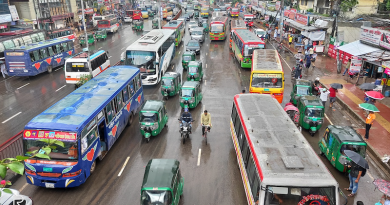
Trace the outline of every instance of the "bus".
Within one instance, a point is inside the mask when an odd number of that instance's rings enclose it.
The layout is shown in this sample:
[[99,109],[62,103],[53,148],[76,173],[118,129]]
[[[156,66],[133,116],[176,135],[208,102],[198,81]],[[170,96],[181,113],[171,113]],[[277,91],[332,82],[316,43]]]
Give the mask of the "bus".
[[51,73],[53,68],[64,65],[65,59],[68,56],[74,54],[74,45],[72,40],[66,39],[51,39],[38,43],[25,45],[10,49],[5,50],[5,59],[7,71],[10,76],[34,76],[47,71]]
[[284,86],[284,72],[280,58],[276,50],[268,49],[254,49],[252,57],[252,64],[250,82],[249,89],[250,93],[254,93],[267,94],[273,95],[281,104],[283,100]]
[[133,15],[132,19],[133,17],[133,20],[141,20],[142,16],[141,10],[134,10]]
[[146,4],[145,7],[147,11],[152,11],[152,5],[150,4]]
[[170,65],[175,53],[175,31],[166,29],[154,29],[140,38],[128,47],[127,47],[125,55],[125,65],[129,65],[134,66],[140,68],[142,80],[143,85],[153,85],[158,84]]
[[143,19],[148,19],[149,17],[149,13],[146,7],[141,7],[141,15]]
[[240,29],[236,30],[232,32],[231,36],[232,40],[232,50],[236,58],[239,62],[242,68],[251,68],[252,62],[252,56],[253,50],[258,49],[264,49],[266,46],[264,41],[263,41],[259,38],[252,32],[248,30]]
[[175,31],[174,36],[175,34],[175,45],[178,46],[183,40],[185,32],[185,25],[183,21],[172,20],[163,26],[162,29],[170,29]]
[[25,156],[31,156],[31,152],[37,150],[46,145],[45,141],[52,140],[61,141],[64,146],[55,146],[51,151],[49,155],[50,159],[33,158],[25,160],[26,179],[28,183],[37,186],[49,188],[64,188],[77,187],[84,183],[87,179],[96,169],[96,163],[97,159],[102,160],[120,136],[126,126],[131,124],[137,112],[144,101],[143,91],[140,79],[140,73],[138,68],[127,66],[113,66],[108,69],[92,80],[88,81],[81,88],[74,91],[34,118],[26,124],[23,133],[23,150]]
[[230,130],[248,204],[253,205],[258,201],[258,205],[266,205],[279,204],[280,199],[287,204],[297,204],[301,205],[318,204],[339,205],[339,185],[324,164],[319,158],[308,142],[289,117],[278,102],[271,95],[245,94],[239,94],[234,97],[230,122]]
[[223,16],[221,17],[215,17],[210,23],[210,27],[209,34],[210,40],[225,40],[227,32],[227,23],[228,17],[223,17]]
[[165,7],[163,10],[163,19],[166,19],[167,16],[173,16],[173,9],[170,7]]
[[235,7],[231,8],[230,7],[230,12],[229,12],[231,17],[238,17],[240,10],[239,12],[239,8],[233,8]]
[[117,18],[113,17],[115,18],[103,20],[98,21],[98,30],[107,30],[105,31],[109,32],[113,33],[118,31],[119,25]]
[[200,14],[202,18],[208,18],[209,16],[209,7],[202,7],[201,10]]
[[249,13],[240,13],[241,18],[242,17],[246,24],[247,25],[250,27],[252,27],[254,22],[253,23],[254,17],[254,15]]
[[126,17],[130,17],[133,18],[133,16],[134,10],[126,10]]
[[[75,84],[77,89],[77,84],[83,75],[90,75],[88,66],[87,57],[87,52],[81,52],[67,58],[65,62],[65,66],[64,67],[66,83],[71,84]],[[90,62],[93,78],[105,70],[110,67],[110,61],[108,57],[108,51],[100,50],[90,56]]]
[[115,15],[113,14],[108,14],[110,15],[98,16],[94,16],[92,20],[93,20],[93,25],[95,28],[98,24],[98,21],[103,20],[115,18]]
[[48,34],[49,39],[59,38],[63,38],[71,40],[74,42],[76,37],[76,36],[73,30],[71,29],[59,29],[50,31],[52,30],[47,31],[47,36]]
[[231,22],[230,31],[231,29],[230,37],[230,41],[229,46],[231,50],[232,48],[232,36],[234,35],[232,35],[235,30],[240,29],[247,29],[246,24],[243,20],[236,19],[232,19]]
[[7,49],[12,49],[16,47],[25,45],[42,41],[46,40],[46,32],[42,30],[19,30],[15,31],[12,31],[0,33],[0,58],[4,58],[4,51]]
[[201,9],[201,5],[198,1],[194,1],[192,2],[193,6],[193,9],[196,10],[200,10]]

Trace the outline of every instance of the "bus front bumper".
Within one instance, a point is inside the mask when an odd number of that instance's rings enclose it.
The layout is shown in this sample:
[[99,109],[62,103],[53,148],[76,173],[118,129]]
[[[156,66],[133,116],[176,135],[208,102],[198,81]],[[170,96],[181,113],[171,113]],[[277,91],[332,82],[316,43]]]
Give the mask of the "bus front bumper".
[[156,75],[156,77],[148,76],[144,79],[142,79],[142,84],[145,85],[156,85],[158,83],[158,79]]
[[60,177],[60,178],[47,177],[43,177],[35,175],[31,175],[26,173],[26,179],[27,183],[38,186],[48,188],[67,188],[80,186],[85,180],[83,171],[80,174],[74,177],[68,177],[64,178]]

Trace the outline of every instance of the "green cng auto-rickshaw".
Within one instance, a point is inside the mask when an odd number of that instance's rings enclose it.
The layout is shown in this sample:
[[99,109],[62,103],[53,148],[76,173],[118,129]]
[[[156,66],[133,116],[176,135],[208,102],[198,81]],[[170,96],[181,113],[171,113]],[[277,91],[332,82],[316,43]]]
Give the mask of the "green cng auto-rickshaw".
[[96,39],[98,42],[100,38],[101,39],[106,40],[107,36],[107,32],[104,28],[103,30],[98,30],[96,33]]
[[329,125],[325,131],[323,136],[319,142],[320,154],[325,156],[331,163],[335,168],[341,172],[347,172],[348,170],[347,163],[350,159],[344,154],[344,150],[350,150],[354,151],[359,154],[363,157],[365,157],[366,149],[367,145],[362,138],[352,127],[346,126],[339,126]]
[[175,96],[179,91],[181,87],[181,74],[176,72],[166,72],[162,78],[161,81],[161,92],[164,98],[167,99],[168,99],[169,96]]
[[199,11],[194,11],[194,17],[195,19],[199,18],[199,13],[200,15]]
[[204,29],[204,33],[208,33],[209,31],[209,27],[207,19],[202,19],[202,25]]
[[154,16],[155,15],[153,11],[149,10],[148,13],[149,18],[153,18]]
[[158,29],[159,25],[158,19],[156,18],[152,20],[152,29]]
[[137,20],[139,21],[134,21],[133,23],[133,27],[132,28],[137,31],[142,31],[144,26],[143,23],[143,21]]
[[189,62],[191,61],[195,61],[196,53],[193,51],[185,51],[182,56],[182,65],[183,69],[187,69],[188,67]]
[[186,81],[182,86],[180,92],[180,106],[183,108],[195,108],[201,101],[203,96],[202,96],[200,83],[197,81]]
[[155,204],[162,205],[178,205],[182,194],[183,194],[184,183],[184,179],[181,174],[180,170],[180,161],[173,159],[151,159],[146,166],[141,189],[141,193],[140,204],[143,205]]
[[188,67],[187,80],[190,81],[202,81],[203,77],[202,62],[200,61],[190,61]]
[[321,127],[323,123],[324,119],[324,108],[322,102],[318,96],[303,96],[299,99],[298,106],[298,107],[300,114],[299,122],[303,129],[308,129],[311,136],[315,136],[314,135]]
[[[87,43],[89,44],[93,44],[95,41],[94,34],[92,33],[88,33],[87,36],[88,36]],[[81,35],[80,38],[80,40],[79,40],[81,47],[83,44],[87,44],[86,43],[85,35]]]
[[143,135],[147,142],[149,142],[151,136],[155,136],[159,134],[165,126],[166,127],[167,127],[168,117],[166,109],[165,102],[161,101],[157,101],[149,100],[147,101],[146,101],[144,105],[143,105],[139,114],[140,130],[142,135]]
[[312,81],[303,79],[297,79],[293,86],[293,88],[291,92],[291,98],[293,102],[292,103],[296,106],[301,96],[312,95]]

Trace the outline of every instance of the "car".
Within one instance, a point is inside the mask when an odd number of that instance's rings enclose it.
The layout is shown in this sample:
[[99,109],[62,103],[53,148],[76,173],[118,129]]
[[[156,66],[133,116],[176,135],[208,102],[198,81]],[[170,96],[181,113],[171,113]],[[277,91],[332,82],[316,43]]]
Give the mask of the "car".
[[192,29],[198,27],[198,25],[199,27],[198,22],[194,21],[190,21],[188,25],[188,28],[191,33],[191,31]]
[[194,10],[187,10],[187,12],[186,13],[190,16],[188,17],[193,18],[194,14]]
[[197,54],[200,54],[200,43],[196,40],[192,40],[188,41],[188,42],[186,46],[186,51],[193,51]]
[[[31,198],[27,196],[23,195],[21,195],[19,191],[14,189],[9,188],[9,189],[12,193],[13,194],[7,193],[3,191],[2,192],[0,199],[0,204],[8,205],[11,204],[15,204],[13,203],[17,200],[21,201],[22,204],[31,205],[33,204],[33,202]],[[25,201],[27,203],[22,203]],[[20,204],[19,203],[15,203],[16,204]]]
[[131,23],[132,22],[132,18],[130,17],[124,17],[124,22],[127,23]]
[[192,30],[190,34],[191,38],[191,39],[196,40],[202,43],[203,41],[204,43],[205,37],[204,32],[204,28],[202,27],[197,27],[193,29]]
[[168,21],[172,20],[173,16],[172,18],[172,15],[170,15],[166,17],[167,22]]
[[185,17],[181,17],[177,19],[177,21],[181,21],[185,23],[183,24],[186,24],[186,18]]
[[188,14],[184,14],[182,18],[183,18],[187,21],[190,21],[190,18]]
[[264,39],[266,35],[266,31],[262,29],[254,29],[254,31],[255,35],[259,37],[260,38]]

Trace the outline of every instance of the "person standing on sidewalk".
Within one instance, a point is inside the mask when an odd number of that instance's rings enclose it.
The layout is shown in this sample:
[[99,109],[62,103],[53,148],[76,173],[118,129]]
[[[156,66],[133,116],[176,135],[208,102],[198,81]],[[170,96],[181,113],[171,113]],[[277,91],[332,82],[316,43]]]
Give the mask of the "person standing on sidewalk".
[[289,48],[290,48],[293,41],[293,38],[291,34],[290,33],[288,40]]
[[312,63],[314,69],[315,67],[315,62],[317,55],[317,54],[315,51],[314,54],[313,53],[311,61]]
[[336,94],[338,91],[338,90],[332,87],[329,89],[330,95],[329,94],[330,98],[330,106],[328,107],[332,107],[334,102],[336,101]]
[[321,91],[320,98],[323,104],[324,110],[325,108],[325,106],[327,101],[328,95],[331,93],[325,88],[324,87]]
[[349,59],[344,72],[343,75],[344,77],[346,73],[349,72],[350,67],[351,63],[351,59]]
[[358,183],[364,170],[365,169],[361,167],[355,163],[356,162],[351,161],[351,165],[348,165],[348,166],[351,170],[349,174],[349,178],[350,184],[349,188],[345,188],[345,190],[350,191],[352,191],[352,193],[347,196],[351,197],[355,196],[358,188]]
[[366,127],[365,140],[368,140],[369,138],[369,131],[376,117],[374,112],[370,111],[369,112],[369,113],[366,119]]

